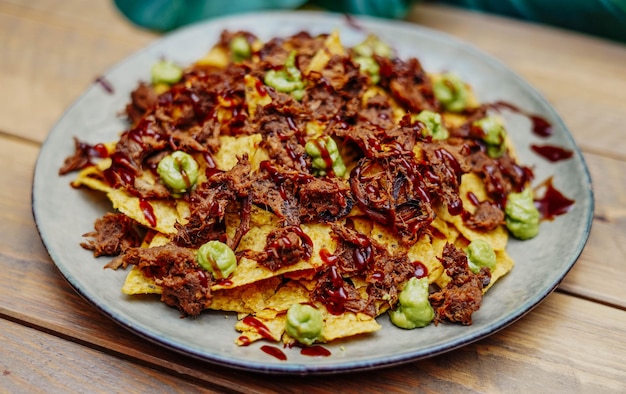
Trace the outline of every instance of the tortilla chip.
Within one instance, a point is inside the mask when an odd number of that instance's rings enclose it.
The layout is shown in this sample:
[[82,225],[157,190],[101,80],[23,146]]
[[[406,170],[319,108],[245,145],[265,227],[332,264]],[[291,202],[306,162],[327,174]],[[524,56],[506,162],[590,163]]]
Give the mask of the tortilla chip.
[[326,39],[322,48],[315,54],[305,72],[307,75],[313,72],[321,72],[330,60],[333,55],[339,55],[341,56],[345,54],[345,50],[341,42],[339,34],[337,30],[334,30]]
[[237,164],[238,158],[247,153],[253,171],[258,170],[261,161],[267,160],[269,157],[266,151],[262,149],[258,146],[262,139],[260,133],[247,136],[220,136],[220,150],[215,154],[214,159],[218,169],[226,171],[231,169]]
[[143,273],[137,266],[133,266],[128,273],[122,288],[122,292],[127,295],[152,294],[162,294],[162,288],[155,283],[153,279],[146,277]]
[[[280,341],[285,329],[286,315],[283,313],[279,315],[275,312],[263,317],[258,316],[256,317],[251,316],[240,319],[235,325],[235,329],[243,334],[237,338],[236,343],[239,345],[247,345],[255,341],[262,339],[271,339],[277,342]],[[264,333],[260,334],[258,327],[259,322],[263,328]],[[249,320],[256,324],[248,324]]]
[[[311,256],[309,260],[302,260],[292,265],[286,266],[274,271],[260,265],[256,261],[243,257],[240,259],[238,267],[228,281],[213,286],[213,289],[231,288],[256,282],[265,279],[291,272],[309,270],[321,266],[325,263],[320,256],[320,251],[323,247],[332,252],[336,248],[335,242],[330,236],[330,225],[322,223],[320,224],[302,224],[301,228],[311,239],[313,244],[313,248]],[[269,225],[251,226],[247,234],[242,237],[238,251],[244,250],[263,251],[268,233],[273,230],[274,226]]]
[[[113,207],[146,227],[154,229],[162,233],[173,234],[177,232],[174,226],[176,222],[184,223],[187,221],[181,216],[177,207],[177,203],[173,203],[165,200],[159,200],[141,201],[140,198],[132,196],[123,189],[114,189],[107,193],[108,198],[111,200]],[[144,209],[148,210],[155,219],[155,223],[151,223],[146,216]]]
[[[335,315],[331,314],[323,307],[318,306],[320,311],[322,311],[324,325],[322,331],[322,335],[318,342],[329,342],[334,340],[377,331],[382,327],[373,317],[360,313],[346,312],[340,315]],[[245,345],[261,339],[273,339],[278,342],[282,336],[284,343],[295,343],[295,339],[291,338],[285,331],[286,317],[286,313],[280,313],[272,311],[264,311],[263,316],[256,315],[250,320],[243,319],[238,321],[235,328],[243,334],[235,342],[240,345]],[[264,334],[259,333],[258,322],[262,323]],[[252,321],[255,324],[247,324]]]
[[[489,231],[478,231],[468,227],[465,224],[462,215],[452,216],[444,205],[436,209],[437,216],[445,221],[453,224],[464,237],[470,241],[477,239],[482,239],[490,244],[491,247],[496,251],[505,249],[508,241],[508,231],[504,225],[500,225],[493,230]],[[480,202],[488,199],[486,191],[481,179],[475,173],[467,173],[462,176],[462,181],[459,190],[459,194],[463,202],[463,206],[468,212],[473,213],[476,208],[467,196],[470,192],[474,194]]]
[[206,55],[195,63],[196,65],[201,66],[209,66],[219,68],[224,68],[228,65],[230,61],[230,57],[228,51],[224,48],[220,46],[214,46]]
[[262,94],[263,91],[259,91],[259,86],[264,86],[263,82],[256,78],[248,74],[246,74],[244,78],[245,86],[245,92],[246,102],[248,106],[248,113],[251,119],[254,119],[256,112],[257,106],[265,106],[269,104],[272,100],[268,93]]
[[373,317],[359,313],[347,312],[339,315],[326,314],[324,321],[324,328],[322,334],[323,339],[320,342],[328,342],[333,340],[367,333],[371,333],[379,330],[381,326]]

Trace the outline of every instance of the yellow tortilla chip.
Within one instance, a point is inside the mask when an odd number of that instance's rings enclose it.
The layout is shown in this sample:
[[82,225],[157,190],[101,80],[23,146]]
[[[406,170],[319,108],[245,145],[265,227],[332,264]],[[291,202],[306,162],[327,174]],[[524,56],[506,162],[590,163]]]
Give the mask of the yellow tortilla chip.
[[236,137],[230,136],[220,136],[220,149],[214,157],[215,162],[218,169],[226,171],[231,169],[237,164],[238,158],[244,154],[248,154],[252,171],[258,170],[260,162],[269,159],[267,152],[258,146],[262,139],[260,133],[247,136],[240,136]]
[[[313,245],[313,249],[310,259],[301,261],[274,271],[260,265],[256,261],[243,257],[240,260],[237,268],[228,282],[216,284],[212,289],[230,288],[256,282],[261,280],[291,272],[309,270],[323,265],[324,263],[320,256],[320,249],[325,248],[332,252],[336,248],[335,242],[330,236],[330,225],[321,223],[319,224],[305,224],[301,225],[303,232],[311,238]],[[264,225],[251,228],[249,232],[242,238],[238,250],[244,250],[263,251],[267,236],[274,228],[273,226]]]
[[497,280],[505,275],[513,269],[514,265],[514,260],[510,256],[505,250],[496,251],[496,265],[495,269],[491,273],[491,280],[488,286],[484,289],[485,293]]
[[246,102],[248,106],[248,113],[251,119],[254,119],[256,112],[257,106],[263,106],[268,105],[272,100],[268,93],[262,94],[259,90],[259,86],[264,86],[263,82],[256,78],[248,74],[244,76],[245,88]]
[[[256,317],[249,315],[238,321],[235,325],[235,329],[243,334],[237,338],[236,343],[239,345],[247,345],[255,341],[262,339],[270,339],[278,342],[283,335],[285,327],[286,317],[284,313],[280,314],[280,315],[274,312],[262,317]],[[263,329],[263,333],[258,332]],[[249,324],[249,322],[253,322],[253,324]]]
[[[437,215],[445,221],[453,224],[465,238],[471,241],[477,239],[482,239],[490,244],[491,247],[496,251],[505,249],[508,241],[508,232],[505,226],[501,225],[490,231],[478,231],[470,228],[465,225],[462,215],[451,216],[446,207],[442,206],[436,209]],[[473,213],[476,208],[467,196],[470,192],[474,194],[479,201],[487,200],[487,195],[483,184],[479,177],[473,173],[468,173],[463,175],[459,191],[464,207],[468,212]]]
[[[123,189],[114,189],[107,193],[108,198],[111,200],[113,207],[133,219],[145,226],[156,230],[162,233],[173,234],[177,232],[174,226],[176,222],[185,223],[186,221],[180,214],[176,203],[172,203],[168,201],[162,200],[140,201],[142,200],[129,194]],[[154,223],[150,218],[154,218]]]
[[201,66],[209,66],[219,68],[224,68],[228,65],[230,61],[230,57],[228,51],[224,48],[220,46],[214,46],[206,55],[195,63],[196,65]]
[[[278,342],[282,338],[285,343],[294,343],[295,339],[291,338],[285,331],[286,317],[286,313],[279,313],[272,311],[264,311],[263,316],[257,315],[252,317],[246,317],[238,321],[235,328],[243,334],[235,342],[240,345],[245,345],[261,339],[272,339]],[[318,342],[329,342],[334,340],[377,331],[381,328],[380,324],[372,317],[364,314],[348,312],[338,315],[331,314],[322,306],[318,306],[323,316],[323,324],[322,335]],[[258,331],[263,330],[263,335]]]
[[327,314],[324,319],[324,326],[322,334],[322,342],[329,342],[341,338],[345,338],[361,334],[370,333],[377,331],[381,328],[380,324],[372,317],[361,313],[356,314],[351,312],[345,312],[344,314],[338,315]]
[[309,74],[312,72],[321,72],[330,60],[333,55],[345,55],[345,50],[341,42],[339,34],[337,30],[334,30],[326,39],[322,48],[315,54],[305,72],[305,74]]
[[127,295],[152,294],[162,294],[162,288],[155,283],[153,279],[146,277],[143,273],[137,266],[133,266],[128,273],[122,288],[122,292]]

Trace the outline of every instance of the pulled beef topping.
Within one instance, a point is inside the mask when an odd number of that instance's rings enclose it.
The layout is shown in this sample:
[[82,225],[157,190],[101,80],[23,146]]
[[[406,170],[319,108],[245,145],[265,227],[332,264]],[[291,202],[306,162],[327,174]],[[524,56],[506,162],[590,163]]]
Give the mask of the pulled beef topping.
[[66,158],[63,165],[59,170],[59,175],[65,175],[71,172],[83,169],[89,166],[93,165],[92,159],[97,158],[104,158],[109,156],[108,152],[105,146],[101,144],[91,145],[79,140],[80,139],[74,137],[74,144],[75,150],[74,154]]
[[298,196],[300,212],[299,213],[301,221],[305,223],[310,222],[333,222],[349,214],[352,208],[353,204],[349,187],[342,181],[336,178],[313,178],[310,182],[303,184],[298,191]]
[[263,140],[260,146],[266,149],[270,158],[278,164],[295,169],[305,173],[310,165],[310,160],[304,151],[304,136],[305,122],[309,116],[301,104],[292,99],[290,95],[280,93],[268,88],[268,93],[272,98],[272,103],[258,108],[255,120],[257,131],[263,135]]
[[311,175],[305,174],[279,166],[273,164],[269,161],[263,161],[260,166],[260,170],[254,180],[253,187],[253,203],[270,211],[281,218],[286,225],[300,225],[300,220],[299,208],[296,196],[299,184],[308,182],[313,178]]
[[462,153],[465,149],[463,145],[458,145],[444,144],[437,142],[423,143],[422,151],[429,167],[429,175],[435,175],[425,177],[425,182],[432,188],[436,190],[437,194],[446,205],[448,210],[451,215],[457,215],[463,213],[463,206],[459,194],[459,187],[461,183],[462,174],[470,171],[470,166],[466,163],[466,159]]
[[483,288],[488,285],[491,279],[491,274],[489,269],[485,267],[481,268],[478,274],[474,274],[469,268],[466,253],[449,243],[444,248],[441,260],[447,274],[451,279],[446,287],[430,295],[429,300],[435,312],[434,324],[438,324],[446,320],[453,322],[458,322],[464,325],[471,325],[472,321],[472,314],[479,309],[482,301],[483,293]]
[[136,89],[131,92],[130,96],[131,100],[129,104],[126,106],[125,111],[129,120],[134,124],[138,123],[141,118],[157,103],[158,96],[151,85],[141,82]]
[[327,65],[321,73],[311,73],[309,77],[314,86],[308,88],[302,101],[304,106],[321,121],[327,121],[337,117],[353,122],[357,119],[361,106],[361,97],[367,86],[368,80],[359,70],[359,66],[348,57],[333,55]]
[[352,126],[343,121],[337,121],[329,125],[329,132],[343,141],[350,142],[357,146],[365,157],[374,157],[376,153],[381,151],[381,142],[388,138],[387,137],[386,130],[380,126],[370,123],[365,123],[361,122]]
[[316,286],[313,292],[313,298],[323,303],[330,313],[338,315],[344,313],[345,311],[360,312],[368,309],[368,300],[361,297],[360,292],[349,279],[344,279],[336,266],[332,265],[328,265],[316,274],[315,278]]
[[363,109],[359,113],[359,121],[361,122],[373,124],[387,130],[392,129],[396,126],[394,119],[393,109],[389,100],[387,97],[380,94],[377,94],[369,98],[368,98]]
[[528,169],[517,165],[508,153],[497,159],[491,158],[483,150],[479,150],[467,156],[467,161],[471,167],[471,171],[476,173],[483,179],[488,196],[502,209],[505,204],[507,195],[512,192],[520,192],[532,177],[532,172]]
[[439,106],[432,89],[432,84],[421,64],[416,58],[411,58],[405,61],[398,58],[392,59],[379,56],[374,56],[380,67],[380,85],[390,90],[394,98],[408,109],[411,113],[418,113],[424,110],[438,111]]
[[161,300],[168,305],[178,308],[184,316],[196,316],[210,305],[211,295],[212,276],[196,264],[196,251],[169,243],[163,246],[148,248],[128,248],[125,253],[113,260],[111,265],[115,267],[131,265],[136,265],[148,278],[153,278],[156,284],[162,288]]
[[[339,224],[332,224],[333,237],[337,239],[338,245],[336,250],[330,259],[333,262],[318,274],[314,297],[327,306],[331,313],[342,313],[346,310],[376,316],[380,311],[382,305],[393,305],[399,296],[400,286],[412,276],[415,270],[405,253],[394,255],[390,254],[385,247],[353,229]],[[364,275],[367,283],[367,296],[364,298],[349,278],[357,275]]]
[[94,226],[95,231],[83,235],[90,239],[80,244],[83,248],[94,251],[94,256],[116,256],[122,253],[129,248],[141,245],[141,238],[137,228],[137,224],[134,220],[123,214],[108,213],[96,220]]
[[303,260],[308,260],[311,256],[313,244],[311,240],[305,232],[298,226],[287,226],[273,230],[268,234],[265,247],[262,252],[250,251],[244,251],[242,256],[255,260],[260,264],[273,271],[295,264]]
[[338,243],[337,248],[334,254],[335,264],[341,274],[348,276],[352,276],[368,272],[374,262],[375,254],[374,249],[379,246],[374,243],[366,236],[360,233],[355,230],[340,224],[332,224],[332,234]]
[[357,204],[369,218],[393,229],[400,237],[404,244],[413,244],[434,219],[433,200],[420,174],[420,170],[411,155],[400,152],[393,152],[376,160],[363,158],[352,171],[350,178],[350,183],[352,194]]
[[249,227],[250,197],[252,185],[250,164],[246,154],[238,159],[237,164],[229,171],[214,173],[206,182],[199,185],[189,196],[189,204],[190,214],[188,218],[188,222],[184,224],[176,223],[177,234],[173,235],[173,242],[180,246],[197,248],[210,240],[217,240],[226,241],[224,217],[229,206],[243,213],[249,213],[243,216],[236,237],[228,241],[229,246],[234,249]]
[[478,204],[476,211],[466,219],[464,221],[467,226],[475,230],[482,231],[491,231],[504,222],[505,216],[504,212],[497,206],[493,203],[489,201],[483,201]]

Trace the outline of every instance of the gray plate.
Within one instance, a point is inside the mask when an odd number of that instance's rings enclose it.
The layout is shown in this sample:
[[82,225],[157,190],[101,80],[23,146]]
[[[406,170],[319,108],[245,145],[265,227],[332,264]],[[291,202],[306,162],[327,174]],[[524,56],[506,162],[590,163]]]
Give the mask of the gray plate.
[[[102,312],[133,332],[164,346],[201,359],[237,368],[270,373],[331,373],[378,368],[428,357],[452,350],[490,335],[521,318],[553,291],[576,261],[588,237],[592,218],[593,200],[590,177],[580,152],[563,122],[543,97],[525,81],[497,61],[466,44],[443,34],[411,24],[364,18],[356,20],[363,30],[355,29],[344,16],[321,13],[287,12],[236,16],[191,26],[166,36],[115,66],[104,75],[114,88],[114,94],[107,93],[98,83],[91,86],[67,111],[51,131],[41,150],[35,169],[33,189],[33,211],[41,237],[54,263],[73,288]],[[309,357],[300,355],[298,349],[284,349],[289,360],[281,361],[260,351],[261,342],[245,347],[236,347],[235,314],[209,312],[196,319],[181,319],[178,311],[168,307],[153,298],[129,298],[120,291],[126,272],[101,269],[106,259],[94,259],[91,253],[81,248],[82,234],[92,230],[94,221],[111,208],[107,201],[96,193],[74,190],[68,185],[74,175],[59,177],[57,172],[65,157],[73,153],[73,136],[92,144],[114,140],[128,125],[117,116],[128,101],[129,93],[140,80],[148,80],[151,65],[163,56],[182,64],[188,64],[203,56],[218,38],[223,29],[251,31],[263,39],[292,34],[305,29],[313,34],[324,33],[339,28],[344,45],[351,46],[361,41],[367,32],[374,33],[397,48],[400,57],[417,56],[428,71],[453,70],[473,86],[482,102],[503,100],[550,120],[555,132],[549,139],[540,139],[531,134],[529,119],[511,112],[503,112],[522,163],[534,167],[536,183],[554,175],[554,186],[577,202],[569,213],[551,222],[542,222],[540,236],[527,242],[510,241],[508,250],[516,262],[515,268],[489,291],[471,326],[447,324],[408,331],[394,328],[385,316],[378,318],[383,328],[374,334],[325,345],[333,354],[328,357]],[[531,143],[552,144],[574,151],[574,158],[554,164],[535,155],[529,148]]]

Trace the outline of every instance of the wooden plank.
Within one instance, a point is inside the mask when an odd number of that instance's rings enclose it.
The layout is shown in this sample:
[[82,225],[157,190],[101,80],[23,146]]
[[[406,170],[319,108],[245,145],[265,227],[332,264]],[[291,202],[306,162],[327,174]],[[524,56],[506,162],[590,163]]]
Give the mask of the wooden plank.
[[588,164],[593,182],[594,195],[596,204],[592,228],[589,240],[579,260],[560,286],[565,291],[626,309],[626,286],[620,285],[620,278],[624,278],[624,256],[626,256],[626,247],[624,243],[626,239],[626,162],[589,154],[584,155]]
[[4,319],[0,319],[0,341],[3,345],[0,349],[0,386],[3,392],[22,393],[78,392],[103,393],[119,392],[135,393],[152,391],[162,393],[184,393],[221,392],[217,389],[211,390],[197,386],[179,377],[129,362],[57,337]]
[[[86,23],[72,24],[70,18],[62,19],[59,15],[30,11],[26,6],[30,2],[24,2],[21,7],[0,3],[0,84],[4,93],[0,98],[0,131],[35,141],[42,142],[53,125],[72,102],[105,70],[152,40],[156,35],[135,31],[124,36],[110,33],[110,29],[103,26],[95,29]],[[119,16],[111,12],[102,15],[114,26],[120,25]]]
[[[84,343],[106,352],[119,351],[119,356],[150,366],[158,370],[173,371],[198,381],[205,385],[221,385],[225,388],[239,391],[302,392],[320,393],[342,387],[346,393],[392,391],[397,392],[456,390],[468,390],[480,392],[509,391],[525,392],[539,389],[543,391],[567,390],[573,392],[618,392],[626,388],[626,374],[621,357],[626,350],[626,345],[623,340],[622,329],[626,323],[626,315],[623,311],[556,293],[534,311],[514,325],[482,341],[434,358],[373,372],[364,372],[320,378],[283,376],[279,378],[241,372],[215,366],[165,351],[138,338],[128,341],[123,330],[100,319],[95,311],[87,312],[89,319],[75,329],[90,332],[102,331],[101,337]],[[91,309],[84,306],[80,309],[56,311],[61,317],[72,323],[72,315]],[[61,362],[66,353],[59,351],[56,359],[52,357],[51,363]]]

